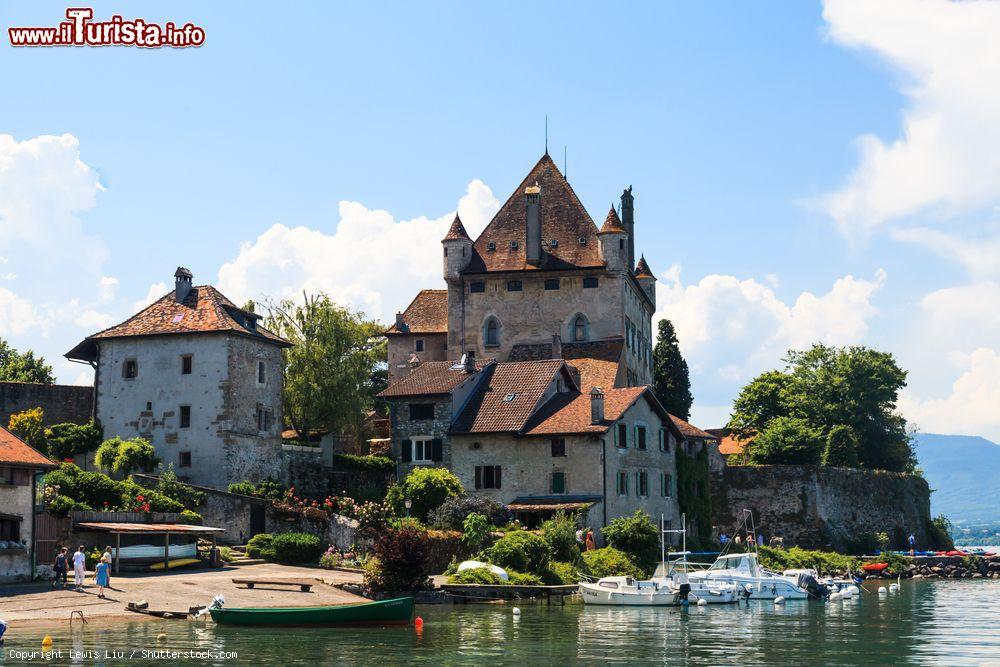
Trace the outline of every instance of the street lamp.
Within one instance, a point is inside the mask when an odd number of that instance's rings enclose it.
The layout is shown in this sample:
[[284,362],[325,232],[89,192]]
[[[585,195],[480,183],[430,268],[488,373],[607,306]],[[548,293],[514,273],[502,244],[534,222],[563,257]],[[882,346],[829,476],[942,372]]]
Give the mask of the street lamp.
[[410,510],[412,506],[412,500],[408,498],[406,498],[404,502],[404,503],[406,510],[406,515],[408,519],[410,516]]

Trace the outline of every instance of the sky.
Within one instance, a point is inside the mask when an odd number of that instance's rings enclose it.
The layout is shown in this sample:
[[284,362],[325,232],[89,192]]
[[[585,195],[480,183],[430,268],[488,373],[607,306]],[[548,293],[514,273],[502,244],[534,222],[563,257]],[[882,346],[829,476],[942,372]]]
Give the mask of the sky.
[[[118,322],[169,290],[178,264],[192,269],[196,284],[213,283],[235,302],[320,291],[388,322],[422,288],[442,287],[439,242],[456,210],[475,235],[545,150],[546,115],[549,149],[583,202],[598,223],[628,184],[634,186],[637,244],[658,279],[656,319],[672,319],[691,370],[694,424],[723,426],[739,388],[761,371],[779,367],[786,350],[812,344],[867,345],[893,353],[909,375],[898,406],[921,431],[1000,437],[1000,87],[1000,3],[899,0],[881,2],[637,3],[546,2],[296,3],[291,10],[260,2],[119,2],[92,2],[97,20],[116,15],[204,27],[205,45],[187,49],[115,47],[12,48],[4,33],[0,44],[0,338],[46,356],[62,383],[90,383],[91,370],[61,356],[87,335]],[[2,26],[53,26],[64,19],[65,3],[0,1]]]

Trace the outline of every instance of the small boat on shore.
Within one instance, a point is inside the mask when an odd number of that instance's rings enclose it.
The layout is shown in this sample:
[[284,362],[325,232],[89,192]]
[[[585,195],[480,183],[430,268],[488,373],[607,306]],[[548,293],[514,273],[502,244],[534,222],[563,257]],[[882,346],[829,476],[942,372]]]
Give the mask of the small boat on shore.
[[364,603],[317,607],[266,608],[235,608],[217,607],[209,610],[213,620],[219,624],[249,626],[322,626],[408,624],[413,616],[414,601],[412,597],[398,598]]

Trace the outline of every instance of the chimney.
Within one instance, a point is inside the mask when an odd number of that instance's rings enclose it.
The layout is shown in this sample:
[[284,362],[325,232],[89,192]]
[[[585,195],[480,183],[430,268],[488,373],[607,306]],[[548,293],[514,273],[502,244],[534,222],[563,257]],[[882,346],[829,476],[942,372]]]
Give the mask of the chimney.
[[622,225],[628,233],[627,246],[628,253],[627,262],[627,267],[629,271],[634,271],[635,266],[634,247],[635,249],[634,217],[634,199],[632,193],[632,186],[630,185],[623,193],[621,197],[621,215]]
[[407,331],[407,326],[404,320],[403,313],[399,312],[396,312],[395,317],[395,327],[398,331],[403,332]]
[[562,359],[563,357],[561,343],[561,337],[559,334],[555,334],[552,336],[551,353],[551,359]]
[[183,267],[177,267],[174,275],[175,279],[175,301],[182,304],[190,292],[192,288],[193,275],[189,270]]
[[472,374],[476,372],[475,354],[475,350],[469,350],[463,357],[462,362],[464,366],[464,370],[466,374]]
[[420,365],[421,361],[416,353],[411,353],[411,354],[408,360],[408,364],[411,370],[416,368]]
[[593,387],[590,393],[591,403],[591,424],[597,425],[603,423],[605,416],[605,412],[604,395],[603,390],[599,387]]
[[530,264],[539,264],[541,260],[541,244],[540,195],[540,187],[537,183],[533,186],[529,186],[525,190],[526,212],[526,261]]

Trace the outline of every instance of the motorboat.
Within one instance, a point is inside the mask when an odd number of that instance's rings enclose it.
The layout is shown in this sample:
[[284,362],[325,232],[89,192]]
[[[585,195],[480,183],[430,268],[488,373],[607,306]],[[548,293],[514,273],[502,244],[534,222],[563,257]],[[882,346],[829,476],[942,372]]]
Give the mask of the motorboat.
[[793,577],[775,573],[759,565],[757,552],[747,553],[721,554],[707,570],[689,573],[689,578],[694,582],[721,584],[734,584],[743,596],[749,599],[773,599],[780,596],[786,599],[804,599],[810,597],[809,591],[799,585],[800,577]]

